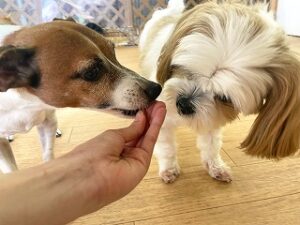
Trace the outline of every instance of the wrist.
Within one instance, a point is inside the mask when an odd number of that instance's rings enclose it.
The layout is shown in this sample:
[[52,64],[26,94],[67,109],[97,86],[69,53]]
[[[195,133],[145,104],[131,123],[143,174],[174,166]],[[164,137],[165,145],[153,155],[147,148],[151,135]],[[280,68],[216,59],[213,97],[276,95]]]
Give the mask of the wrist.
[[93,212],[99,209],[101,205],[99,194],[99,187],[96,186],[96,177],[94,169],[93,160],[89,159],[90,156],[84,152],[77,151],[73,151],[62,157],[52,162],[56,165],[47,165],[46,172],[49,168],[49,170],[55,170],[57,167],[56,178],[56,182],[58,183],[62,181],[64,183],[65,191],[69,191],[73,196],[70,196],[71,201],[76,201],[73,203],[78,205],[79,211],[85,214]]
[[[72,152],[62,157],[36,167],[23,170],[1,177],[1,181],[3,184],[0,189],[0,196],[1,200],[0,209],[0,221],[9,221],[4,224],[43,224],[43,221],[49,221],[49,224],[65,224],[81,216],[92,212],[98,209],[99,204],[97,200],[92,198],[94,194],[90,184],[93,176],[93,172],[87,161],[81,159],[81,154],[73,154]],[[14,217],[15,211],[13,205],[18,205],[19,211],[18,217]]]
[[77,147],[72,151],[59,159],[55,160],[57,165],[49,165],[49,169],[61,166],[65,168],[61,170],[64,171],[64,177],[71,177],[75,189],[77,190],[73,192],[78,194],[77,198],[80,198],[82,203],[86,210],[86,213],[90,213],[96,211],[106,205],[105,201],[105,196],[103,196],[104,191],[103,188],[105,182],[101,180],[101,176],[96,172],[97,164],[100,162],[96,162],[92,154],[88,153],[80,148]]

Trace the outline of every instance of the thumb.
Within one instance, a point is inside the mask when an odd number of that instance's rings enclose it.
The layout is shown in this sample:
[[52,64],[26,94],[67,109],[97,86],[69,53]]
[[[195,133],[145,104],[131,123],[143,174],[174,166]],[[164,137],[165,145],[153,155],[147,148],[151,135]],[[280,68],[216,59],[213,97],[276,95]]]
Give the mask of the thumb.
[[146,126],[146,117],[143,111],[141,109],[137,114],[134,121],[132,123],[129,127],[119,129],[115,130],[120,136],[122,136],[125,142],[126,143],[136,139],[140,137],[144,133]]

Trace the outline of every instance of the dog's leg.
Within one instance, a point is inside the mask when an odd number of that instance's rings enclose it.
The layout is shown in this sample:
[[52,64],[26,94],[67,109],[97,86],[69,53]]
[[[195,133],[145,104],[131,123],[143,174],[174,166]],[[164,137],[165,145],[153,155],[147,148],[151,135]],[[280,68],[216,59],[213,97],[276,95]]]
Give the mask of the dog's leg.
[[157,142],[155,146],[154,153],[157,159],[159,166],[159,175],[165,183],[170,183],[174,182],[177,177],[178,175],[179,177],[180,169],[177,161],[176,150],[176,145],[175,140],[174,127],[172,126],[168,126],[164,124],[160,131],[160,133]]
[[14,139],[14,135],[9,135],[5,138],[10,142],[12,142]]
[[53,148],[56,135],[57,125],[56,115],[55,114],[55,110],[47,110],[46,114],[47,112],[46,118],[43,123],[38,126],[38,131],[40,136],[40,140],[42,145],[42,157],[44,161],[48,161],[54,158]]
[[62,136],[62,134],[61,130],[57,128],[56,133],[56,137],[58,138]]
[[222,181],[229,182],[232,180],[229,172],[229,168],[227,167],[225,163],[222,159],[219,153],[222,145],[222,137],[221,130],[216,130],[208,133],[204,135],[198,135],[197,142],[197,146],[201,151],[201,157],[204,165],[210,176],[218,180]]
[[17,170],[17,167],[15,159],[10,145],[8,141],[4,138],[1,138],[0,136],[0,170],[4,173],[9,173],[14,171]]

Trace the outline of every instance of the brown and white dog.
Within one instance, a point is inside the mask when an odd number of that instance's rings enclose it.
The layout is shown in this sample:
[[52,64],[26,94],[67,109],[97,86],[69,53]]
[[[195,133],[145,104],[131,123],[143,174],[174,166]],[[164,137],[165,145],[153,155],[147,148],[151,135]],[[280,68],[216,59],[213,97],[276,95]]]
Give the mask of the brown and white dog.
[[5,38],[4,45],[0,49],[0,97],[0,170],[5,173],[18,169],[10,145],[4,137],[19,132],[26,132],[37,125],[43,149],[43,159],[47,161],[53,158],[53,146],[57,124],[55,114],[55,107],[77,107],[94,108],[121,115],[134,116],[138,110],[147,107],[161,93],[161,86],[145,79],[122,65],[116,59],[113,42],[106,40],[103,36],[84,26],[74,23],[62,21],[56,21],[19,30]]
[[159,174],[166,183],[175,181],[180,171],[176,156],[176,149],[174,137],[174,129],[179,125],[186,125],[194,129],[198,134],[197,145],[201,152],[202,160],[210,176],[221,181],[231,181],[231,177],[225,164],[221,158],[219,152],[222,145],[222,139],[221,128],[227,123],[236,119],[239,113],[246,115],[258,114],[249,134],[241,145],[245,152],[251,155],[266,158],[280,158],[295,154],[299,148],[300,134],[300,64],[294,53],[290,50],[284,32],[263,8],[256,6],[248,6],[238,1],[224,1],[220,3],[212,1],[199,5],[190,10],[186,11],[182,0],[170,0],[166,9],[156,11],[146,25],[140,39],[140,49],[144,74],[150,76],[153,81],[157,81],[164,87],[160,99],[166,102],[167,108],[167,115],[154,151],[160,165]]

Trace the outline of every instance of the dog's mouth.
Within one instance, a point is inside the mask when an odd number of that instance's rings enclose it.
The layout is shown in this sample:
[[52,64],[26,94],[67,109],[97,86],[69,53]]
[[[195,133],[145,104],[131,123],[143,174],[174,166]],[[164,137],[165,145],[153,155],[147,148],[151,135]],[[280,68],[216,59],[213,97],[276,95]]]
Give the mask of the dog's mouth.
[[133,117],[137,114],[140,109],[141,109],[143,108],[130,109],[126,109],[122,108],[112,107],[111,104],[107,103],[104,103],[100,105],[96,108],[100,109],[110,111],[113,113],[114,112],[120,115],[120,114],[127,117]]
[[136,115],[138,113],[139,109],[131,110],[125,109],[113,108],[114,111],[117,111],[126,116],[132,117]]

